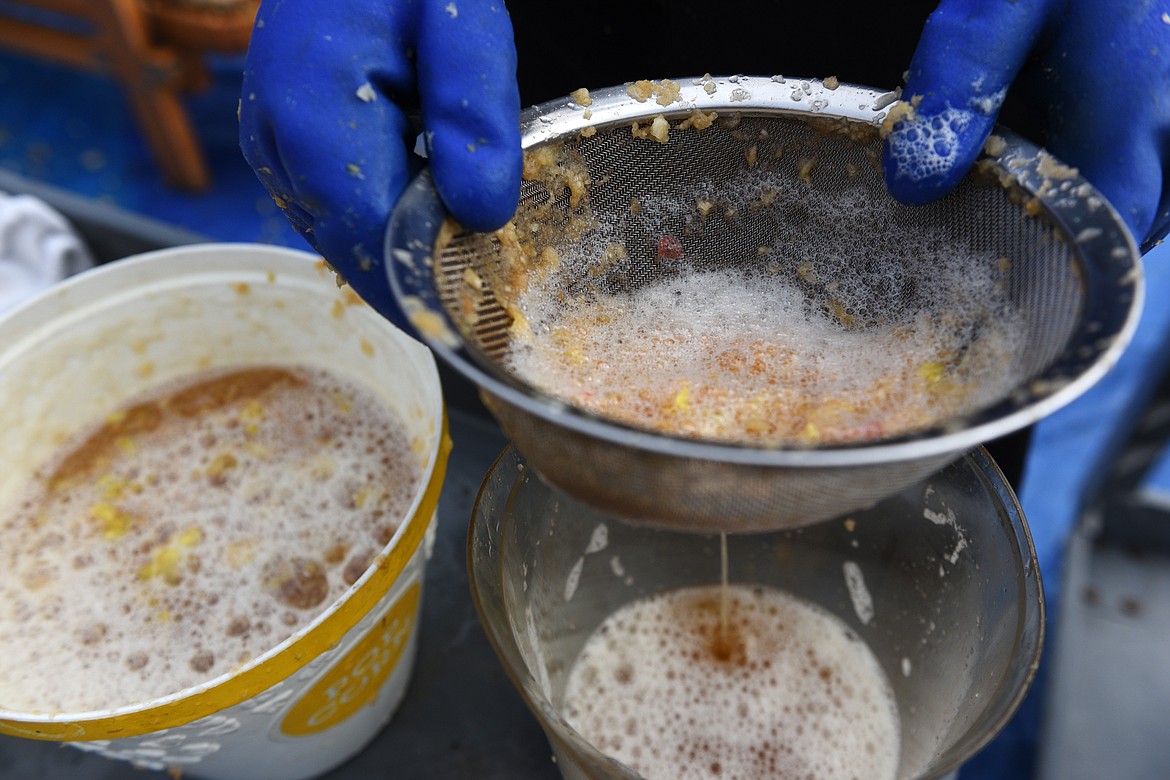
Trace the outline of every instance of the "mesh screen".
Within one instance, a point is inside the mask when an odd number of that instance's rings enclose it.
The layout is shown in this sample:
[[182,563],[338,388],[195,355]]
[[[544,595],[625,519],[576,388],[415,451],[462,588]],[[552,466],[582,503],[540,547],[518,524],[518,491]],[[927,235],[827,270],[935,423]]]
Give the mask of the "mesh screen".
[[[806,525],[871,505],[945,466],[992,429],[998,436],[1041,417],[1039,403],[1109,362],[1141,296],[1135,255],[1126,250],[1124,230],[1076,175],[1036,183],[1037,150],[1010,139],[1011,154],[985,159],[951,194],[927,206],[900,206],[885,191],[874,112],[817,113],[827,104],[726,110],[709,127],[694,110],[662,110],[662,128],[648,120],[657,109],[620,98],[602,107],[617,119],[557,134],[559,121],[576,121],[578,107],[549,114],[544,140],[530,140],[519,209],[511,225],[493,234],[465,233],[452,224],[412,239],[416,219],[404,217],[390,243],[393,275],[409,301],[441,306],[459,335],[436,335],[431,345],[478,381],[488,407],[538,475],[566,493],[626,520],[683,530],[744,532]],[[929,415],[881,404],[891,393],[881,381],[786,395],[783,386],[814,363],[847,375],[863,365],[884,378],[884,360],[890,373],[947,386],[920,405]],[[736,439],[698,423],[667,429],[596,402],[596,397],[645,399],[641,381],[670,376],[666,394],[649,402],[677,420],[706,399],[709,417],[732,416],[752,435]],[[698,351],[742,327],[754,334],[740,353],[721,343],[719,372],[681,375],[666,342],[711,312],[726,311],[729,328],[707,322]],[[524,362],[540,340],[552,335],[553,352],[572,357],[591,333],[604,330],[616,349],[605,359],[586,353],[577,392],[549,385]],[[682,319],[648,326],[611,319],[611,307],[658,295],[679,299]],[[730,389],[738,372],[787,349],[798,356],[779,369],[771,363],[760,373],[781,388],[767,406]],[[877,409],[867,422],[826,435],[821,411],[857,406]],[[800,351],[803,321],[777,327],[776,312],[791,308],[820,327],[814,347]],[[627,355],[643,376],[607,380],[607,363]],[[946,337],[934,355],[909,350],[923,333]],[[768,427],[794,409],[801,411],[787,439]],[[875,101],[874,95],[840,87],[833,99]],[[438,196],[424,185],[416,191],[427,205]],[[701,86],[688,99],[703,102]]]
[[[731,269],[768,278],[799,293],[801,306],[836,321],[843,330],[863,333],[905,325],[910,331],[929,318],[936,329],[952,328],[942,351],[950,363],[965,360],[996,331],[1000,339],[946,410],[946,419],[930,417],[886,431],[892,436],[916,433],[922,428],[961,425],[964,417],[998,402],[1050,364],[1066,344],[1080,313],[1084,290],[1069,248],[1045,221],[1029,214],[1027,201],[991,177],[971,176],[952,194],[928,206],[900,206],[885,192],[880,165],[881,143],[873,126],[864,123],[782,115],[736,116],[697,130],[672,128],[665,143],[639,135],[647,128],[619,125],[529,151],[529,167],[513,234],[506,236],[465,233],[454,236],[439,254],[437,277],[440,297],[476,357],[491,371],[522,387],[540,386],[508,361],[519,318],[533,318],[533,299],[548,298],[540,328],[552,328],[566,310],[602,296],[632,296],[668,278]],[[940,269],[960,274],[985,265],[975,286]],[[682,433],[703,439],[702,430]]]

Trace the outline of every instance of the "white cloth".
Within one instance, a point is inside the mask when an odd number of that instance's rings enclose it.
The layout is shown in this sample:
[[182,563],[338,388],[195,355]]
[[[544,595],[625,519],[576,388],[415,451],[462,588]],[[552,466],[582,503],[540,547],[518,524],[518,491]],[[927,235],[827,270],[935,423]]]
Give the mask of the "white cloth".
[[89,249],[65,217],[42,200],[28,195],[11,195],[0,191],[0,312],[6,311],[64,278],[92,266],[94,261]]

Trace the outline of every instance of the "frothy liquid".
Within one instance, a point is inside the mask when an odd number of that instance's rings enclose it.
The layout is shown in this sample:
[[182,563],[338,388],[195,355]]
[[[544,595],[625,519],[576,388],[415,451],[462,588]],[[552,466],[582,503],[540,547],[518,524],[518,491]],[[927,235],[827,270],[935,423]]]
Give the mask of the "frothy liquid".
[[694,438],[775,444],[840,443],[881,438],[929,427],[980,407],[1010,389],[1016,377],[1003,368],[1016,349],[1009,335],[990,322],[974,347],[970,345],[973,326],[954,317],[925,315],[907,326],[844,330],[837,317],[811,312],[795,292],[772,279],[729,270],[684,274],[656,282],[631,294],[599,294],[589,302],[560,303],[555,316],[528,316],[536,324],[529,339],[517,339],[509,356],[510,368],[547,392],[608,418],[634,426]]
[[63,448],[61,457],[41,471],[17,507],[0,520],[4,542],[0,569],[0,707],[24,711],[84,711],[125,705],[171,693],[216,677],[267,651],[304,626],[356,582],[397,529],[423,476],[403,423],[370,393],[324,371],[255,367],[225,373],[203,375],[121,408],[96,429]]
[[[777,446],[838,444],[893,437],[956,421],[1009,395],[1029,372],[1021,357],[1030,328],[1010,296],[1010,262],[925,225],[906,227],[892,199],[869,197],[863,188],[811,190],[802,179],[751,169],[720,183],[639,199],[636,207],[599,214],[582,236],[559,242],[495,285],[516,297],[506,306],[514,322],[504,367],[535,387],[580,408],[627,425],[687,438]],[[537,237],[559,231],[555,224]]]
[[721,587],[708,586],[666,591],[624,606],[606,619],[586,644],[569,675],[563,710],[566,720],[595,746],[651,780],[698,778],[799,778],[877,780],[896,777],[900,746],[900,726],[892,690],[874,656],[864,642],[834,616],[794,596],[772,589],[732,584],[727,593],[728,627],[720,630]]

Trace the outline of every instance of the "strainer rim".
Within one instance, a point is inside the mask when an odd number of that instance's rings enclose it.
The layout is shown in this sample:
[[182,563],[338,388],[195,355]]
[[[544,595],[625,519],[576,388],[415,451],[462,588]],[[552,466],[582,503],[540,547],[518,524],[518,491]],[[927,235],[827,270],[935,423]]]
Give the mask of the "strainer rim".
[[[440,302],[424,298],[434,287],[431,254],[447,213],[426,168],[410,184],[392,214],[386,230],[385,266],[393,295],[417,331],[416,335],[453,369],[487,393],[562,429],[621,447],[673,457],[767,468],[835,468],[894,463],[961,452],[1031,425],[1082,395],[1115,365],[1135,333],[1145,297],[1145,285],[1136,242],[1115,208],[1079,172],[1062,164],[1041,147],[998,125],[993,132],[1003,142],[995,152],[985,150],[983,160],[1009,175],[1014,185],[1040,204],[1049,220],[1071,238],[1068,245],[1082,260],[1086,309],[1093,313],[1084,317],[1065,351],[1031,383],[1036,397],[1003,401],[968,417],[899,437],[825,446],[772,446],[697,439],[637,428],[601,417],[484,367],[461,337]],[[577,134],[588,127],[604,128],[661,115],[680,116],[695,110],[728,110],[747,115],[816,117],[879,126],[899,96],[898,92],[818,79],[708,75],[698,78],[669,80],[679,88],[679,100],[665,107],[650,99],[639,102],[626,93],[633,81],[591,92],[586,106],[580,96],[556,99],[527,109],[521,115],[522,144],[525,149]],[[1104,298],[1110,291],[1127,298],[1118,306]],[[1062,170],[1059,186],[1044,171]],[[730,98],[718,94],[725,86],[733,90]]]

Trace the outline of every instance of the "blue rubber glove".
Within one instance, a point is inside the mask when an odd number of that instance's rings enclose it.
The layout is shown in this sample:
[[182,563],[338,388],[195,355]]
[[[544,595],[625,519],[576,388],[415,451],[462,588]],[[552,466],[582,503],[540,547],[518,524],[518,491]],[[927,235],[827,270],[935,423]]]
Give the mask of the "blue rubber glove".
[[1009,86],[1018,78],[1027,81],[1045,113],[1045,147],[1064,162],[1077,168],[1116,208],[1145,252],[1168,232],[1170,220],[1170,3],[1157,0],[943,0],[928,20],[911,63],[903,96],[907,100],[921,99],[911,117],[895,126],[887,140],[884,163],[888,187],[896,199],[909,203],[927,203],[951,190],[975,161],[994,123]]
[[[464,226],[478,230],[495,230],[512,216],[518,201],[522,160],[519,127],[520,99],[515,75],[516,59],[511,22],[501,0],[266,0],[260,7],[245,64],[240,110],[240,138],[243,155],[296,229],[367,302],[400,325],[404,322],[392,299],[383,265],[384,232],[389,212],[412,176],[428,163],[448,211]],[[419,109],[428,160],[413,153],[418,133],[409,116]]]

